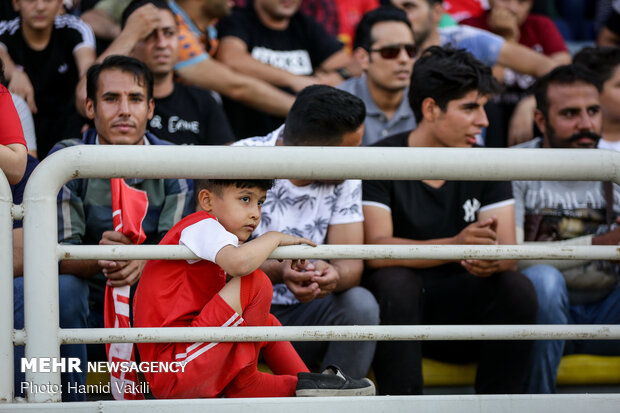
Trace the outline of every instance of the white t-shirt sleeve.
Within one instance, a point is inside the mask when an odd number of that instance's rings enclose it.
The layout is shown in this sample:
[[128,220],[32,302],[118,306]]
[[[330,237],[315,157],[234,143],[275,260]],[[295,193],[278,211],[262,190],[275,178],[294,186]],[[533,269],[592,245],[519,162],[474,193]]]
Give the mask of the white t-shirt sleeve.
[[[185,228],[181,233],[179,244],[188,247],[194,254],[203,259],[215,263],[215,258],[218,252],[225,246],[230,245],[238,246],[238,238],[233,234],[227,231],[217,220],[209,218],[200,221]],[[191,264],[200,260],[187,260]]]
[[330,225],[339,224],[346,224],[350,223],[361,222],[364,220],[362,210],[362,193],[361,180],[349,179],[351,180],[346,180],[337,187],[335,193],[336,199],[333,206],[331,218],[329,223]]

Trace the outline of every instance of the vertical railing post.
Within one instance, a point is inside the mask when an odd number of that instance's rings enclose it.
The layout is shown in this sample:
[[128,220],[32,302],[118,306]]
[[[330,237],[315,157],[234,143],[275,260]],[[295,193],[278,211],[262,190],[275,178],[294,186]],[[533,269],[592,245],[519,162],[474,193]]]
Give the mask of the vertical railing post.
[[0,403],[12,401],[14,392],[13,383],[13,357],[14,352],[13,333],[13,239],[11,210],[12,204],[11,189],[4,173],[0,172]]
[[[25,347],[25,358],[37,360],[44,357],[60,360],[59,319],[59,298],[57,244],[57,195],[62,182],[55,182],[51,184],[56,190],[50,192],[50,182],[40,178],[41,173],[48,175],[54,175],[41,167],[47,162],[43,161],[31,175],[24,193],[24,327],[28,338]],[[26,381],[32,384],[33,389],[37,385],[47,389],[60,389],[60,372],[35,371],[28,369],[26,373]],[[29,402],[61,402],[61,391],[43,391],[31,392],[27,391],[26,397]]]

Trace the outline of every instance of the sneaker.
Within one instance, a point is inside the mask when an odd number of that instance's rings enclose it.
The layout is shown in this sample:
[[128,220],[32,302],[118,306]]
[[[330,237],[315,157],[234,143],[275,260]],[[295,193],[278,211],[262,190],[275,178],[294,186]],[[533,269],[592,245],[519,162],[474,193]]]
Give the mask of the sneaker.
[[373,382],[367,378],[358,379],[354,379],[343,374],[339,368],[335,366],[329,366],[321,373],[298,373],[298,381],[296,389],[296,396],[301,397],[315,397],[319,396],[323,397],[338,396],[374,396],[376,392]]

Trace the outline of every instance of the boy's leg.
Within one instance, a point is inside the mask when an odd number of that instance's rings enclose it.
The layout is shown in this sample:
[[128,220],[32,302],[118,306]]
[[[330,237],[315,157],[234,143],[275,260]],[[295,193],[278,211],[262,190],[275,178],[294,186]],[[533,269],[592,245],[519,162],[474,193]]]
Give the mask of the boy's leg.
[[[272,317],[269,313],[273,291],[271,282],[264,273],[258,271],[240,278],[240,282],[232,285],[221,295],[224,300],[230,298],[233,305],[240,304],[245,324],[249,326],[265,326],[272,325],[273,321]],[[294,375],[273,375],[266,373],[262,373],[257,370],[258,356],[262,343],[254,343],[256,347],[255,357],[253,363],[240,371],[239,373],[227,387],[224,393],[226,397],[267,397],[290,396],[294,395],[298,377]],[[267,353],[271,359],[283,356],[287,358],[292,358],[293,363],[299,363],[298,356],[285,344],[268,346]],[[276,357],[272,351],[276,348],[284,349],[285,353]],[[277,370],[290,371],[290,368],[279,365]],[[235,280],[230,280],[222,291],[231,284]],[[239,297],[239,303],[235,302],[235,297]]]
[[[310,372],[290,342],[286,341],[275,341],[273,342],[263,342],[261,351],[266,363],[275,374],[282,374],[295,375],[300,372]],[[270,326],[281,326],[281,324],[276,317],[270,314]]]

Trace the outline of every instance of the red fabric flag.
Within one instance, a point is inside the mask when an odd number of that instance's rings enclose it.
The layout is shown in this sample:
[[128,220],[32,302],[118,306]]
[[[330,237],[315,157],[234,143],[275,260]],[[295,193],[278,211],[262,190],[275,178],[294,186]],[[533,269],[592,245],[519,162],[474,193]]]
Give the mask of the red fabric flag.
[[[113,219],[114,230],[122,233],[131,239],[134,244],[141,244],[146,238],[142,226],[142,222],[147,213],[148,205],[148,198],[146,192],[130,187],[120,178],[112,178],[111,184]],[[105,328],[127,328],[131,327],[129,315],[130,303],[130,285],[119,287],[106,286],[104,313]],[[139,381],[135,369],[126,372],[119,368],[111,370],[111,391],[115,400],[143,400],[144,396],[140,390]],[[135,363],[134,343],[106,343],[106,348],[109,362],[117,366],[121,363]]]

